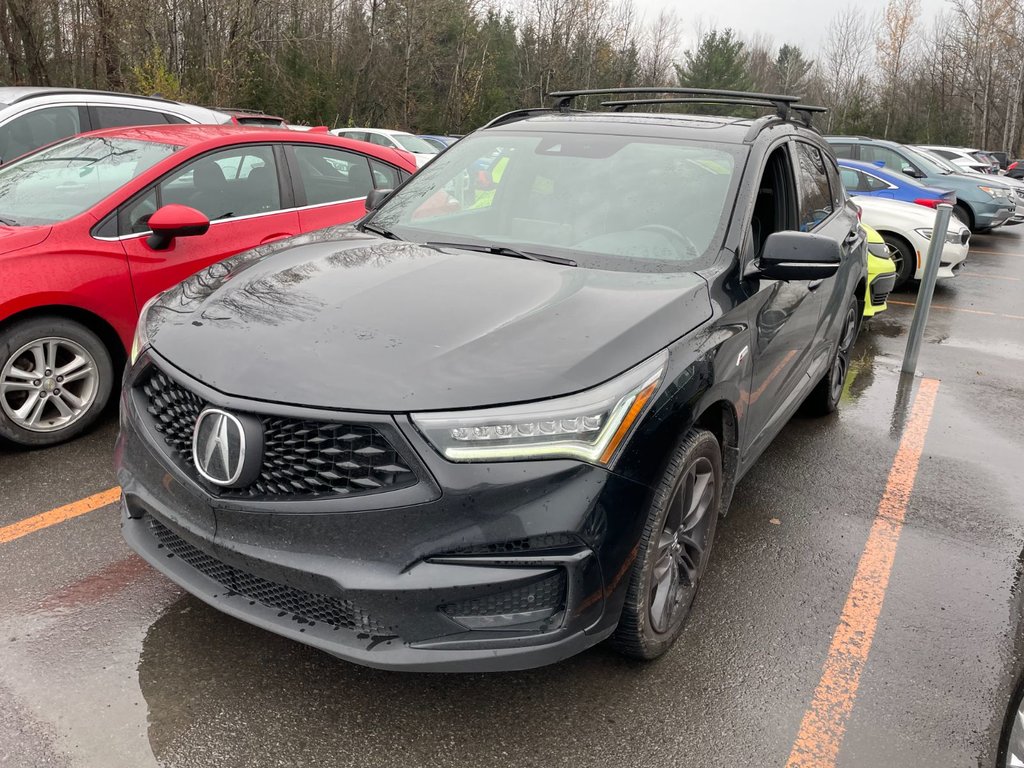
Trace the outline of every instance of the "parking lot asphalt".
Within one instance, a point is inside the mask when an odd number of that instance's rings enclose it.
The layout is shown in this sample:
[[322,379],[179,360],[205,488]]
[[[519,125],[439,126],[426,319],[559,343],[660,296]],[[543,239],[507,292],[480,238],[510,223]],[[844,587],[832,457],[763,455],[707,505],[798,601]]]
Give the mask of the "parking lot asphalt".
[[86,437],[57,448],[29,453],[0,449],[0,766],[635,766],[706,765],[973,766],[994,764],[1001,725],[1021,663],[1024,542],[1024,230],[975,236],[963,275],[938,287],[916,379],[898,375],[916,293],[901,293],[862,332],[839,414],[825,419],[794,418],[737,489],[730,514],[721,522],[707,578],[682,639],[659,662],[629,662],[602,646],[553,667],[518,673],[461,676],[388,673],[357,667],[226,617],[187,595],[131,554],[120,538],[118,507],[101,494],[114,486],[111,456],[117,421],[112,414]]

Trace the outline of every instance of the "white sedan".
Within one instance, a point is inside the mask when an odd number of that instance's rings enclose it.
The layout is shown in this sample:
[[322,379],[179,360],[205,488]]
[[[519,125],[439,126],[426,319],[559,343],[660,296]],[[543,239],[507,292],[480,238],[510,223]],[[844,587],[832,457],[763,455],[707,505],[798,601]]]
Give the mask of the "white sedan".
[[[897,268],[896,289],[910,280],[922,278],[936,216],[935,210],[921,205],[869,196],[861,195],[855,197],[855,202],[862,210],[863,222],[878,231],[890,249],[892,258]],[[938,279],[948,279],[956,276],[962,267],[968,254],[970,230],[952,215],[942,251]]]
[[407,132],[387,129],[359,128],[343,128],[329,131],[334,135],[351,139],[365,141],[378,145],[406,151],[412,154],[418,168],[424,166],[439,152],[438,148],[432,145],[421,138]]

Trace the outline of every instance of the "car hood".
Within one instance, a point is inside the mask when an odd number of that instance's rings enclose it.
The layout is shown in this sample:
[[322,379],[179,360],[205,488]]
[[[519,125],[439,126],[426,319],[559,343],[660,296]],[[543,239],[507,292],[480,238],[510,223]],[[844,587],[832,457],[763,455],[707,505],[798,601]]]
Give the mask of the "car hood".
[[6,254],[37,245],[46,240],[52,229],[52,225],[44,226],[30,226],[26,227],[18,226],[0,226],[0,255]]
[[435,249],[394,241],[339,226],[244,253],[209,267],[163,295],[147,315],[147,331],[154,349],[173,364],[222,393],[270,401],[339,409],[394,412],[463,408],[539,399],[582,391],[627,370],[712,317],[707,283],[697,273],[629,273],[570,267],[473,252]]

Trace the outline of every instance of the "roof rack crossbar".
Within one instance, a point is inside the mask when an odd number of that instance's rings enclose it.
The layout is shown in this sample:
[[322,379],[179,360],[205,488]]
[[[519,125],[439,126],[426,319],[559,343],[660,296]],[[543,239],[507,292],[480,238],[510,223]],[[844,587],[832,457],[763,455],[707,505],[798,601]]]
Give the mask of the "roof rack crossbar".
[[683,104],[721,104],[775,108],[775,103],[764,99],[720,98],[712,97],[691,97],[693,98],[639,99],[606,101],[601,103],[601,106],[611,108],[619,113],[629,106],[644,105]]
[[788,95],[703,88],[650,86],[646,87],[627,87],[551,92],[548,96],[557,100],[554,108],[558,110],[568,110],[574,99],[582,96],[593,95],[672,94],[697,97],[710,97],[728,99],[758,100],[768,102],[775,107],[780,118],[788,119],[790,106],[800,101],[800,97]]

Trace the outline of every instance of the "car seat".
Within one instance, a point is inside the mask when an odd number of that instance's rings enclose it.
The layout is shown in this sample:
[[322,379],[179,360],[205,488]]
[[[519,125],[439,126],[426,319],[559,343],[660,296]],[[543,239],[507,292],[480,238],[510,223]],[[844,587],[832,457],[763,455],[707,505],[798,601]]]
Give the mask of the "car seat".
[[230,215],[239,215],[233,210],[235,201],[225,194],[227,185],[223,171],[217,163],[211,160],[207,160],[196,165],[193,171],[193,191],[190,196],[190,206],[205,214],[211,221]]

